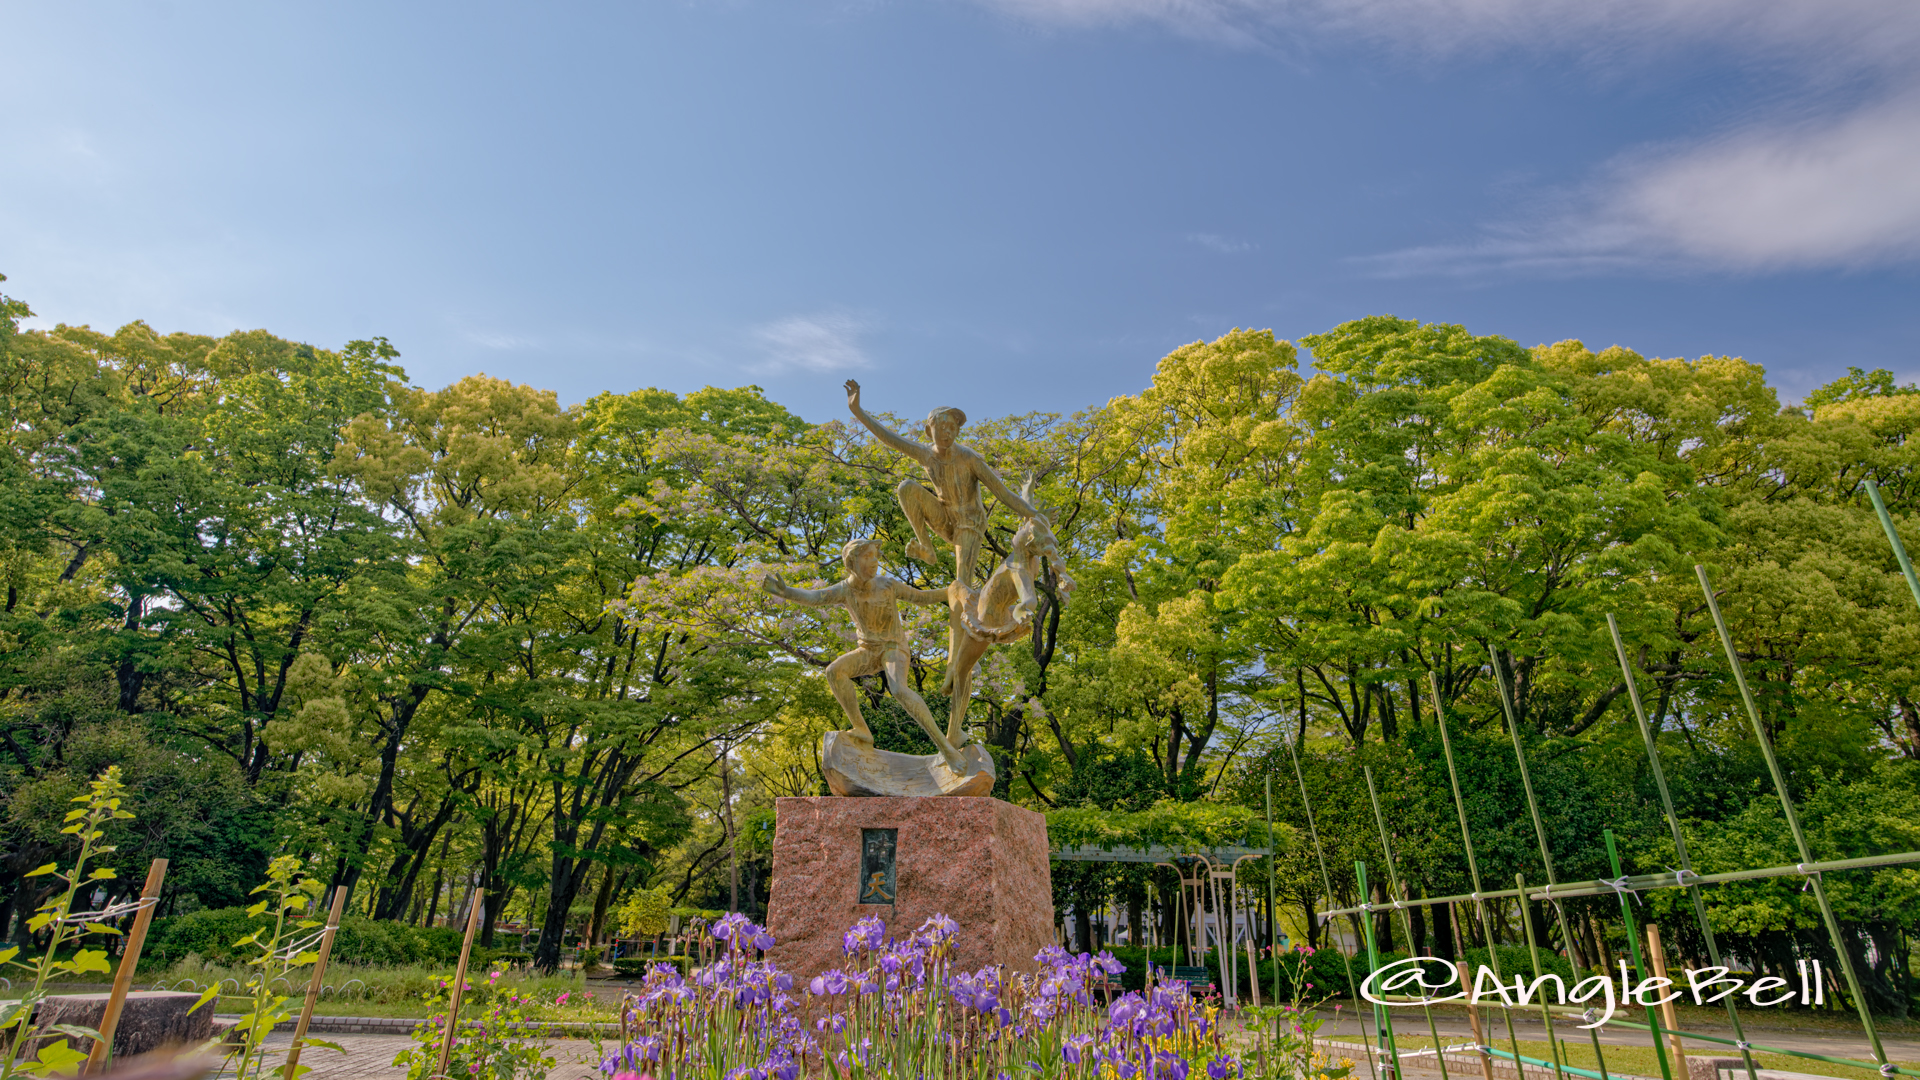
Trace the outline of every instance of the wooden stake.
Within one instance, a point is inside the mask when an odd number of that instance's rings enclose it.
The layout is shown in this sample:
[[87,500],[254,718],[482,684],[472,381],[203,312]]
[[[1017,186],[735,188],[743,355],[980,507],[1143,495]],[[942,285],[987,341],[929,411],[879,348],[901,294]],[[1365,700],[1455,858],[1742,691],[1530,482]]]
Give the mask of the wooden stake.
[[1461,982],[1462,991],[1467,995],[1467,1012],[1476,1048],[1475,1053],[1479,1059],[1483,1080],[1494,1080],[1492,1059],[1482,1048],[1488,1045],[1484,1037],[1478,1009],[1471,1004],[1473,983],[1467,963],[1463,961],[1456,961],[1456,969]]
[[451,1052],[457,1029],[457,1018],[463,994],[470,955],[474,937],[484,904],[484,891],[476,887],[452,987],[442,1047],[436,1076],[445,1077],[449,1068]]
[[154,859],[151,864],[141,895],[142,906],[137,912],[115,975],[108,1003],[99,1028],[101,1036],[90,1049],[83,1071],[92,1072],[103,1068],[111,1056],[111,1045],[140,956],[169,862],[165,859]]
[[[1649,922],[1646,927],[1649,955],[1655,976],[1663,980],[1668,978],[1664,955],[1657,924]],[[1674,1072],[1677,1077],[1684,1077],[1688,1075],[1682,1040],[1678,1034],[1669,1034],[1669,1041],[1674,1060]],[[1672,1001],[1668,1000],[1661,1005],[1662,1023],[1671,1033],[1678,1030],[1677,1016]]]
[[1252,1004],[1254,1008],[1261,1008],[1259,984],[1255,947],[1251,935],[1246,940],[1246,952],[1248,957],[1250,980],[1252,987]]
[[318,956],[285,1063],[282,1075],[289,1078],[297,1076],[297,1068],[303,1045],[323,982],[325,972],[348,892],[346,886],[337,886],[319,947]]

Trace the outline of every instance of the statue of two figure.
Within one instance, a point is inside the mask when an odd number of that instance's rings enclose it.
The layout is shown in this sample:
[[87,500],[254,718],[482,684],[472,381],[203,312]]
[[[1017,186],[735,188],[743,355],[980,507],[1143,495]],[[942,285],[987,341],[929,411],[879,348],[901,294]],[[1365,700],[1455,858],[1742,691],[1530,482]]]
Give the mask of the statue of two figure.
[[[953,544],[956,574],[946,590],[921,589],[879,572],[879,542],[869,539],[851,541],[841,555],[849,577],[821,590],[798,589],[769,573],[761,583],[768,592],[808,606],[845,606],[855,624],[856,646],[827,667],[828,684],[851,724],[851,730],[827,733],[822,761],[830,788],[836,795],[987,795],[995,783],[992,757],[976,742],[969,743],[964,723],[974,669],[990,644],[1023,639],[1031,630],[1043,560],[1052,560],[1062,595],[1070,589],[1048,519],[1031,504],[1031,482],[1016,495],[978,452],[956,441],[966,416],[957,408],[936,408],[926,420],[927,444],[904,438],[875,421],[861,406],[859,383],[846,381],[850,412],[884,444],[920,463],[933,487],[904,480],[894,492],[916,537],[907,548],[908,557],[932,566],[938,559],[935,538]],[[897,603],[948,605],[949,649],[943,690],[951,702],[944,733],[910,682],[910,654]],[[923,757],[879,751],[862,715],[854,679],[882,672],[893,696],[930,736],[939,753]],[[987,525],[983,487],[1022,518],[1007,555],[979,589],[973,587],[974,570]]]

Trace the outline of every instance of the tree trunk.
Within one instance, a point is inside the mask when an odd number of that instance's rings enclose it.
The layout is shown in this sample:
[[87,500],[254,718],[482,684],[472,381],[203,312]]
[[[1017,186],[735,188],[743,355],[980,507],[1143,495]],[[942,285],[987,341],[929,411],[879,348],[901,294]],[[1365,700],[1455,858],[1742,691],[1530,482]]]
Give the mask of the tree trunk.
[[610,863],[605,865],[600,887],[597,893],[587,940],[588,945],[599,945],[606,937],[606,914],[614,887],[616,868]]

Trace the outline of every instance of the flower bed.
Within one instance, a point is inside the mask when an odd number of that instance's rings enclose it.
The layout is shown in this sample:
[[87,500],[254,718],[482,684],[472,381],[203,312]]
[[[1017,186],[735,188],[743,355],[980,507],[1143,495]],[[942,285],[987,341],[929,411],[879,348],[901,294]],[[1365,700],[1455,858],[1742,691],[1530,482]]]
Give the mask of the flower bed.
[[656,966],[623,1002],[620,1044],[600,1066],[614,1080],[797,1080],[804,1076],[835,1080],[1051,1077],[1127,1080],[1221,1080],[1262,1074],[1254,1065],[1271,1061],[1276,1077],[1314,1072],[1264,1050],[1234,1055],[1214,1005],[1190,996],[1184,986],[1150,981],[1141,991],[1123,992],[1115,978],[1125,968],[1109,954],[1075,956],[1053,946],[1040,951],[1034,973],[951,970],[954,921],[938,914],[906,937],[889,937],[878,918],[861,919],[843,937],[846,966],[820,974],[803,987],[762,957],[774,939],[743,916],[732,914],[712,928],[713,961],[686,977],[670,965]]

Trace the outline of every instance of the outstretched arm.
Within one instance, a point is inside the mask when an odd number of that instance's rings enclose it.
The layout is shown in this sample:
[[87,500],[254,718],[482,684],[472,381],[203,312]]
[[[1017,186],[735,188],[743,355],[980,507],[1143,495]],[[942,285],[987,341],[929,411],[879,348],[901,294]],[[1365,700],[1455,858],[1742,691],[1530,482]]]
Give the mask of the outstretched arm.
[[845,582],[837,583],[824,589],[815,590],[803,589],[788,585],[776,574],[769,572],[762,578],[761,585],[765,591],[792,601],[810,606],[824,606],[844,602]]
[[1009,488],[985,459],[975,452],[970,458],[978,478],[995,496],[999,501],[1024,519],[1035,517],[1037,510]]
[[885,445],[924,464],[930,451],[923,445],[907,439],[893,432],[873,419],[863,408],[860,401],[860,387],[856,380],[848,379],[845,384],[850,412],[857,419]]
[[949,595],[945,589],[920,589],[896,580],[895,595],[917,605],[928,606],[936,604],[945,605],[949,603]]

